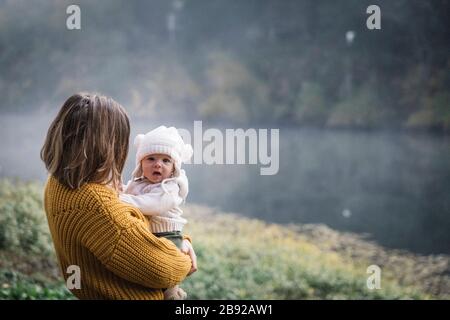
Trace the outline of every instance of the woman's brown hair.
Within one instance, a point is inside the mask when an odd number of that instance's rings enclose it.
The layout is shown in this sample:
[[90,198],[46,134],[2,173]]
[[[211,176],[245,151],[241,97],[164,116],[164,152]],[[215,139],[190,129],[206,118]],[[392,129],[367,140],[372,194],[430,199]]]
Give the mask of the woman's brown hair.
[[122,106],[111,98],[105,96],[87,93],[77,93],[68,98],[50,126],[43,146],[40,155],[45,164],[48,171],[61,183],[70,189],[76,189],[88,183],[110,184],[114,189],[119,190],[121,183],[121,174],[124,166],[128,151],[130,128],[128,116]]

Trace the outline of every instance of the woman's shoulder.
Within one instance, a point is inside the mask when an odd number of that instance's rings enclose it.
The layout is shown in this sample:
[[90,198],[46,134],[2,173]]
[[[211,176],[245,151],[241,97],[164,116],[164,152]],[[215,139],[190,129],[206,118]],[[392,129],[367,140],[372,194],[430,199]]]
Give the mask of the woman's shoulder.
[[[127,227],[133,222],[139,220],[145,221],[145,219],[139,211],[139,210],[120,201],[117,192],[111,188],[105,185],[93,183],[88,183],[77,189],[71,189],[66,187],[57,181],[54,177],[49,177],[45,192],[45,201],[49,212],[55,214],[74,210],[84,212],[83,216],[87,219],[95,215],[95,213],[102,213],[107,216],[113,221],[119,221],[123,227]],[[124,216],[133,218],[131,219],[124,219]]]
[[115,190],[105,185],[94,183],[88,183],[76,189],[71,189],[67,187],[61,183],[53,176],[49,176],[46,184],[45,193],[45,197],[51,199],[64,199],[65,202],[70,202],[74,201],[79,205],[86,204],[91,207],[97,203],[103,203],[110,200],[117,198],[117,194]]

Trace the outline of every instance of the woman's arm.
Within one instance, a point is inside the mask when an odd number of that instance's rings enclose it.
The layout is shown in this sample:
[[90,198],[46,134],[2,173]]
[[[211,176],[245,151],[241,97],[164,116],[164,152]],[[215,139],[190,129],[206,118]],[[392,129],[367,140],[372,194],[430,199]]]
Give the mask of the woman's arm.
[[[117,199],[112,199],[110,203],[101,203],[96,215],[84,215],[88,217],[95,217],[95,221],[82,221],[82,244],[88,249],[111,271],[118,276],[132,282],[151,288],[166,288],[171,287],[182,281],[191,270],[192,262],[189,256],[183,253],[170,241],[164,238],[158,238],[149,231],[143,215],[137,209],[122,203]],[[103,232],[99,233],[99,226],[109,226],[106,228],[102,227]],[[85,218],[92,220],[94,218]]]
[[152,288],[167,288],[172,287],[181,282],[188,274],[191,270],[192,266],[192,262],[189,255],[183,253],[170,241],[164,238],[158,238],[149,232],[145,224],[138,224],[133,227],[123,230],[114,251],[108,261],[106,261],[105,266],[114,273],[119,276],[130,281]]

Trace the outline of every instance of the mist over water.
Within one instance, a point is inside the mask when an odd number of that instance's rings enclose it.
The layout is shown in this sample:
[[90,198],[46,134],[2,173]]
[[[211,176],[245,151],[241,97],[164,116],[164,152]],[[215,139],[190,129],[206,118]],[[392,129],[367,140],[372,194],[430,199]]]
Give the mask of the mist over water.
[[[205,204],[226,211],[234,212],[272,222],[283,223],[323,223],[335,229],[367,234],[378,243],[389,247],[406,249],[420,253],[450,253],[450,237],[448,233],[450,223],[450,138],[446,136],[392,132],[344,131],[281,127],[280,132],[280,170],[276,176],[260,176],[260,165],[184,165],[190,181],[190,192],[187,202]],[[2,115],[0,119],[0,148],[0,177],[18,177],[25,180],[45,181],[47,175],[39,154],[47,129],[57,112],[46,114]],[[175,125],[192,131],[193,122],[163,122],[155,120],[132,119],[131,141],[137,133],[144,133],[159,125]],[[135,150],[131,143],[123,180],[128,179],[134,166]],[[224,126],[221,130],[234,127]]]
[[[49,0],[31,4],[25,0],[0,0],[0,176],[45,182],[47,174],[39,155],[48,127],[65,99],[76,92],[85,90],[107,94],[124,105],[132,120],[131,143],[136,133],[144,133],[160,125],[171,125],[192,130],[194,120],[202,120],[206,131],[208,120],[234,124],[212,125],[221,130],[243,128],[280,129],[280,161],[278,175],[260,176],[261,165],[185,165],[191,186],[188,202],[206,204],[220,209],[279,223],[323,223],[335,229],[367,234],[382,245],[424,253],[450,253],[450,175],[449,50],[448,3],[444,1],[425,2],[417,0],[377,1],[382,9],[382,29],[374,31],[366,28],[368,0],[328,1],[273,1],[176,0],[128,1],[77,1],[81,11],[81,30],[68,30],[66,8],[74,2]],[[123,177],[127,181],[133,169],[135,150],[132,143]],[[438,129],[441,135],[407,133],[397,129],[405,127],[415,129]],[[390,128],[394,131],[335,130],[340,127],[353,128]],[[355,38],[349,42],[346,37],[349,31]]]

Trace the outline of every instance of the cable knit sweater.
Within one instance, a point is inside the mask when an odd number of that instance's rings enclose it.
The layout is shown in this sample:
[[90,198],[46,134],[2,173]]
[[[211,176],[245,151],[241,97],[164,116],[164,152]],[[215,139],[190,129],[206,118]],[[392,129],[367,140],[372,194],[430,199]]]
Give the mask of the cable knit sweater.
[[120,201],[116,192],[105,186],[97,184],[88,184],[76,190],[67,189],[53,177],[49,177],[46,185],[44,199],[46,213],[57,256],[65,279],[72,275],[66,272],[70,265],[80,266],[81,280],[81,289],[72,289],[71,292],[80,299],[163,299],[162,289],[172,287],[182,281],[190,270],[191,264],[190,258],[179,251],[173,243],[164,238],[158,238],[149,232],[146,220],[139,210]]

